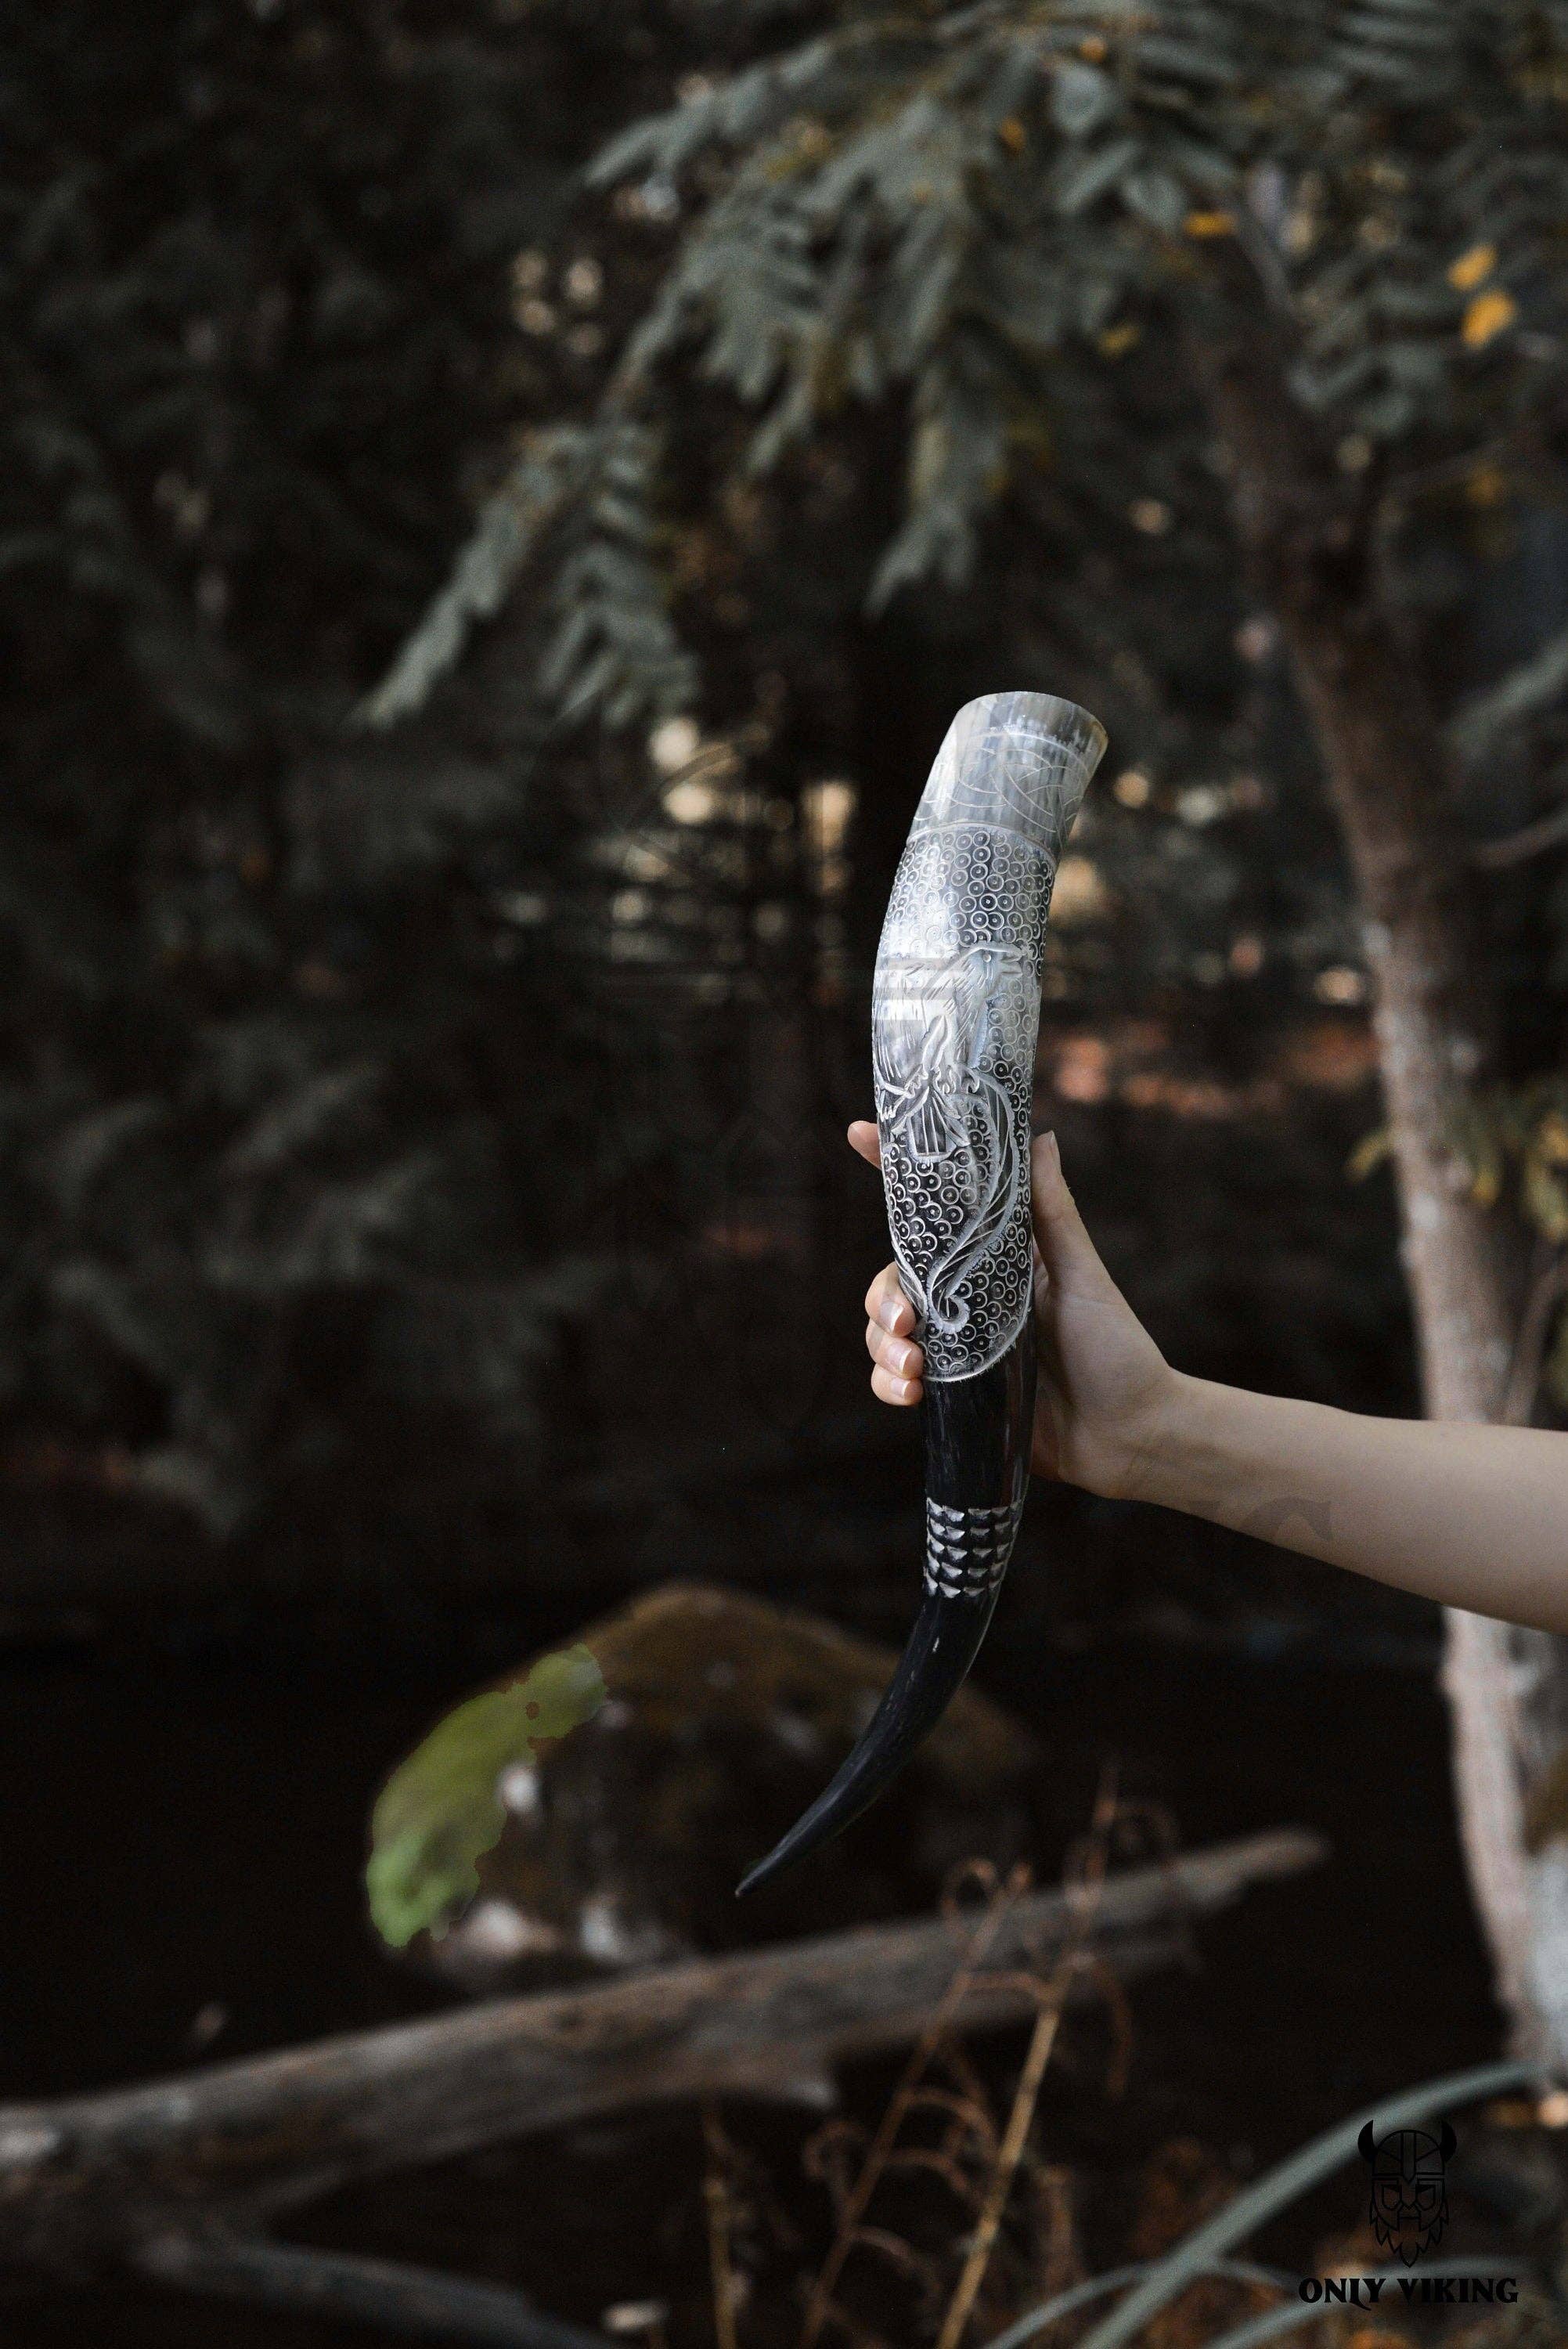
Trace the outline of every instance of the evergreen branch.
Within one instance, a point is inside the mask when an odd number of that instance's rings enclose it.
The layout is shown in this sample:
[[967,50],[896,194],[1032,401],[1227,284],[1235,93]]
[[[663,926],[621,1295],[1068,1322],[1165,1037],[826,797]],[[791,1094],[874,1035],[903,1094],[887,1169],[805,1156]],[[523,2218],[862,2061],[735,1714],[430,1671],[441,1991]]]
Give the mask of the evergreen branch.
[[475,625],[497,616],[521,570],[583,480],[589,455],[588,439],[578,427],[560,426],[536,435],[499,491],[486,502],[448,580],[401,647],[385,678],[358,704],[349,722],[358,730],[382,732],[421,710],[438,682],[457,665]]

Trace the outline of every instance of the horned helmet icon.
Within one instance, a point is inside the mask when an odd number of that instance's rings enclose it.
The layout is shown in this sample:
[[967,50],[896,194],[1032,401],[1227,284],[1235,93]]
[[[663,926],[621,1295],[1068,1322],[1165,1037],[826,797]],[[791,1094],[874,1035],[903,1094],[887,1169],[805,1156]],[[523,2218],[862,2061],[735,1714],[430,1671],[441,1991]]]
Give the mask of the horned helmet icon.
[[1372,2171],[1369,2215],[1376,2240],[1408,2266],[1440,2240],[1447,2223],[1446,2167],[1458,2143],[1451,2127],[1445,2121],[1439,2136],[1415,2127],[1394,2130],[1377,2142],[1371,2121],[1360,2132],[1357,2147]]

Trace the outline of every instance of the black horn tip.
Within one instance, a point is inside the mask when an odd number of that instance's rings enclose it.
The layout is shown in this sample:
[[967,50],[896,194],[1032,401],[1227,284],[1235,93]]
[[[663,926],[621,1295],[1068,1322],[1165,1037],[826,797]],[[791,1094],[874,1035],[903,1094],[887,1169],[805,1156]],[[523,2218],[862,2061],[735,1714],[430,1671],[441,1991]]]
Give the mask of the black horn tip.
[[893,1677],[870,1723],[829,1786],[769,1855],[748,1870],[738,1889],[738,1899],[772,1878],[851,1824],[900,1771],[920,1741],[934,1726],[973,1664],[995,1609],[996,1590],[977,1598],[928,1594]]

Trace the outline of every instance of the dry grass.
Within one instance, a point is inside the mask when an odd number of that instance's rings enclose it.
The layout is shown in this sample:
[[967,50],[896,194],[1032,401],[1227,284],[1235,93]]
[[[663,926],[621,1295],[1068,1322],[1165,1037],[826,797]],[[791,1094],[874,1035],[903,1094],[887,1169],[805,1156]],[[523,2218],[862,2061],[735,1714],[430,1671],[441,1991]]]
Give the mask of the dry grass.
[[[813,2349],[830,2331],[856,2349],[883,2349],[877,2337],[845,2302],[841,2287],[852,2260],[878,2261],[913,2293],[921,2333],[934,2336],[935,2349],[959,2349],[981,2312],[1000,2322],[1006,2305],[986,2306],[999,2247],[1009,2233],[1022,2237],[1031,2282],[1058,2290],[1080,2275],[1070,2176],[1045,2160],[1031,2140],[1037,2103],[1055,2051],[1069,1992],[1086,1972],[1101,1987],[1113,2031],[1109,2091],[1120,2094],[1130,2053],[1130,2024],[1123,1992],[1094,1951],[1094,1933],[1102,1889],[1113,1858],[1133,1840],[1170,1852],[1169,1823],[1143,1806],[1120,1804],[1114,1770],[1106,1771],[1086,1830],[1063,1868],[1073,1917],[1067,1940],[1033,1971],[988,1973],[985,1961],[999,1924],[1031,1884],[1022,1868],[1000,1880],[985,1864],[970,1863],[946,1889],[944,1913],[967,1929],[946,1993],[914,2048],[872,2135],[836,2119],[811,2139],[806,2156],[809,2171],[826,2187],[834,2206],[834,2233],[826,2257],[808,2292],[799,2349]],[[975,1987],[1002,1980],[1024,1989],[1037,2007],[1036,2021],[1004,2119],[956,2034],[957,2016]],[[935,2181],[954,2208],[954,2244],[944,2251],[919,2246],[877,2212],[878,2193],[893,2179],[924,2176]]]

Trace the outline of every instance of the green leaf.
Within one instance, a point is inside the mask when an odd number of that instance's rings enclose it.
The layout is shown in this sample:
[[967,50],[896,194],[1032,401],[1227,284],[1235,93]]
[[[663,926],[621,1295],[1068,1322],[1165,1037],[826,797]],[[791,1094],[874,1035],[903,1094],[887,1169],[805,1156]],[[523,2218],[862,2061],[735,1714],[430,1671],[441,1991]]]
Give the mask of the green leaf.
[[1129,209],[1162,233],[1173,235],[1181,225],[1187,208],[1187,194],[1180,182],[1168,173],[1151,165],[1131,173],[1121,185],[1121,195]]
[[1118,104],[1116,88],[1107,77],[1090,66],[1069,59],[1057,66],[1053,78],[1050,106],[1052,119],[1057,128],[1069,136],[1085,137],[1113,115]]
[[1390,1156],[1392,1152],[1392,1133],[1390,1127],[1383,1126],[1370,1132],[1358,1142],[1346,1162],[1346,1174],[1353,1182],[1363,1181]]
[[1547,1239],[1559,1246],[1568,1242],[1568,1184],[1538,1154],[1532,1151],[1525,1159],[1522,1186],[1522,1204],[1532,1221]]
[[1142,151],[1140,140],[1127,134],[1097,150],[1067,160],[1055,178],[1056,208],[1063,216],[1074,217],[1087,211],[1129,171]]
[[509,1765],[536,1759],[539,1742],[563,1736],[596,1713],[607,1693],[598,1663],[587,1647],[578,1645],[541,1659],[519,1684],[474,1696],[447,1715],[389,1779],[374,1809],[366,1881],[372,1922],[387,1945],[402,1950],[422,1930],[438,1930],[456,1917],[479,1890],[478,1862],[499,1840],[506,1815],[499,1783]]

